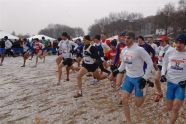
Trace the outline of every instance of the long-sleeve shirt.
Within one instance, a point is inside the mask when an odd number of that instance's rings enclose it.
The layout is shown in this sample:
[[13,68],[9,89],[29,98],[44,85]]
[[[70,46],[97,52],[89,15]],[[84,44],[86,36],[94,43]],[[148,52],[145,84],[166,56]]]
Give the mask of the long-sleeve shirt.
[[72,58],[72,52],[71,54],[72,46],[74,46],[74,50],[76,50],[78,47],[79,46],[75,43],[69,40],[63,40],[59,42],[61,43],[58,44],[59,48],[59,50],[62,55],[65,59],[68,58]]
[[162,67],[163,59],[164,57],[167,52],[168,51],[172,49],[174,49],[169,45],[168,44],[164,47],[160,46],[159,48],[158,59],[158,65],[161,65]]
[[186,79],[186,52],[179,52],[175,49],[174,49],[167,51],[167,52],[164,57],[163,61],[162,70],[162,74],[160,75],[166,75],[167,80],[172,83],[178,84],[181,81],[185,81]]
[[148,53],[150,55],[153,57],[155,56],[155,50],[151,47],[152,46],[146,43],[142,44],[144,45],[139,45],[139,46],[144,48]]
[[[119,68],[118,69],[119,71],[123,71],[125,68],[126,72],[126,76],[127,75],[130,77],[134,78],[138,77],[142,77],[143,75],[143,78],[148,79],[152,69],[153,65],[150,55],[142,48],[135,44],[134,44],[129,48],[127,48],[123,51],[122,56],[122,61],[121,59],[122,62]],[[147,65],[147,67],[145,73],[144,72],[143,68],[144,64],[144,61]]]

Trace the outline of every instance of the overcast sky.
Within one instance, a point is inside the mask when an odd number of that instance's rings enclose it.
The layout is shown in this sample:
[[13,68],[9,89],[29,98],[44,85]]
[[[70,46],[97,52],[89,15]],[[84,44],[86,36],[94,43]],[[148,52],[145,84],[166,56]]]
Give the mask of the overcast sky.
[[73,27],[82,27],[86,33],[89,26],[94,23],[94,20],[104,17],[108,15],[112,12],[119,12],[123,11],[134,12],[141,12],[144,16],[155,15],[158,9],[163,7],[166,4],[170,2],[176,4],[177,4],[179,0],[0,0],[0,30],[4,30],[10,33],[10,32],[15,31],[17,35],[18,33],[27,34],[25,33],[33,34],[37,34],[40,29],[45,28],[49,24],[64,24]]

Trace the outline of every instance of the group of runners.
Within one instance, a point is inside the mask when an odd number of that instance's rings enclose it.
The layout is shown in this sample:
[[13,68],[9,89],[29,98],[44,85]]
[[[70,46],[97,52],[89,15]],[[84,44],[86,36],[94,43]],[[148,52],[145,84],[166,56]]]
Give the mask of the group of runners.
[[[43,59],[43,62],[45,62],[45,58],[48,53],[49,49],[51,45],[51,44],[47,39],[46,41],[45,37],[42,37],[42,40],[37,39],[39,38],[34,39],[30,42],[27,38],[23,39],[23,43],[21,43],[21,45],[23,49],[23,65],[20,67],[25,67],[26,64],[26,60],[30,57],[31,57],[30,60],[32,60],[33,56],[36,55],[36,62],[34,66],[35,67],[37,66],[38,62],[38,58]],[[3,64],[4,59],[7,54],[9,54],[14,57],[13,49],[12,48],[13,44],[11,40],[8,39],[8,36],[5,36],[0,42],[0,53],[1,59],[0,66],[4,65]]]
[[[149,37],[146,42],[143,36],[139,36],[136,38],[132,33],[128,32],[123,32],[119,34],[118,39],[106,40],[105,34],[97,35],[93,37],[85,35],[82,42],[80,38],[75,41],[71,41],[69,34],[64,31],[61,36],[58,40],[59,41],[58,48],[58,55],[56,59],[58,78],[57,86],[61,84],[63,69],[65,66],[67,76],[66,81],[70,81],[70,70],[77,71],[76,81],[77,83],[77,91],[73,98],[83,97],[82,80],[83,76],[89,74],[95,81],[95,83],[107,78],[111,82],[111,86],[115,89],[121,92],[120,97],[121,103],[124,107],[124,114],[127,123],[131,124],[130,107],[129,108],[131,95],[134,90],[134,101],[136,106],[139,107],[144,103],[146,91],[148,87],[155,87],[156,91],[154,101],[159,102],[163,97],[163,90],[165,90],[161,88],[161,82],[166,82],[166,91],[165,95],[166,99],[166,107],[169,113],[170,124],[174,124],[177,120],[179,111],[184,102],[185,97],[186,77],[186,34],[180,34],[176,37],[175,42],[176,46],[174,49],[169,43],[169,38],[166,36],[162,36],[159,38],[160,46],[156,46],[158,45],[153,42],[153,37]],[[38,63],[38,58],[42,58],[44,62],[48,51],[49,43],[43,37],[42,40],[36,39],[35,38],[31,45],[25,38],[23,44],[24,52],[23,56],[24,64],[20,67],[25,67],[27,59],[31,56],[36,55],[36,60],[35,67]],[[4,58],[4,54],[10,46],[7,42],[8,38],[6,37],[1,42],[0,46],[1,60],[1,66]],[[156,72],[154,76],[155,80],[151,79],[154,72]]]

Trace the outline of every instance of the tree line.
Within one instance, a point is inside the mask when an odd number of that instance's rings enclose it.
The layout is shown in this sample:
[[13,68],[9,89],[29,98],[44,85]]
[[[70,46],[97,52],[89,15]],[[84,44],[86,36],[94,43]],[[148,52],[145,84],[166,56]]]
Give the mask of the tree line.
[[171,33],[176,34],[182,32],[186,32],[186,0],[180,0],[178,4],[178,7],[170,3],[166,4],[163,8],[158,10],[155,16],[151,16],[145,17],[140,13],[130,13],[126,12],[114,13],[109,14],[109,16],[96,20],[94,24],[92,24],[89,28],[89,35],[93,35],[101,33],[106,33],[109,35],[117,34],[119,32],[126,31],[130,31],[135,33],[136,34],[140,34],[144,35],[149,34],[155,34],[158,28],[159,29],[163,29],[165,34],[169,34]]

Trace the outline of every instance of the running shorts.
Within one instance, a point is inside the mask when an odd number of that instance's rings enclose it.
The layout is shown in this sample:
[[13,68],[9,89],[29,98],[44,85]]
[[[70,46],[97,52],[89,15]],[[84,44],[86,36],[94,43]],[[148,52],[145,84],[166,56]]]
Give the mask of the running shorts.
[[140,88],[139,84],[140,86],[140,82],[139,82],[142,77],[139,77],[133,78],[126,75],[125,79],[122,86],[122,90],[131,94],[134,88],[135,90],[135,96],[138,97],[143,97],[143,90],[141,89]]
[[82,66],[82,67],[86,68],[88,71],[89,72],[95,72],[98,67],[98,65],[96,64],[85,64],[83,61]]
[[173,83],[169,82],[167,84],[166,99],[169,100],[173,100],[177,99],[178,100],[183,101],[185,97],[185,88],[183,88],[178,84]]

